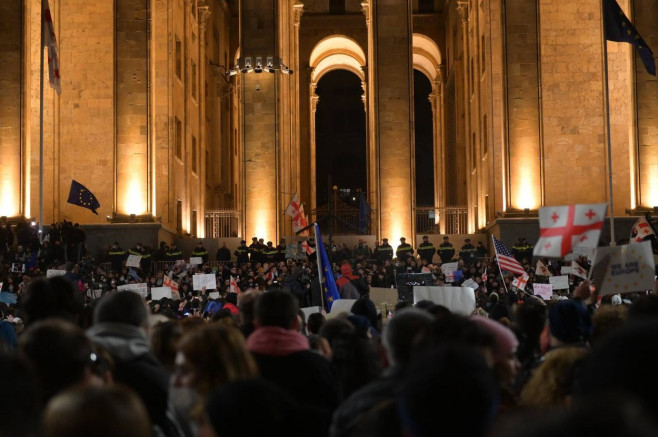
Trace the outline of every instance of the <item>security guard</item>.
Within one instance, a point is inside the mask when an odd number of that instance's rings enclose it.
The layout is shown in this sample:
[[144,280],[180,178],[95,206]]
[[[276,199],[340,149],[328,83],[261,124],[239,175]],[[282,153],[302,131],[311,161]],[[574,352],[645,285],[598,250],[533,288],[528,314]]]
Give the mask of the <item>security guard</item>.
[[439,246],[438,252],[442,263],[447,263],[451,262],[455,254],[455,250],[453,246],[449,241],[449,237],[444,235],[443,242]]
[[386,260],[391,260],[393,256],[393,250],[392,246],[388,244],[388,239],[384,238],[381,245],[377,246],[375,252],[375,256],[378,262],[382,263]]
[[203,245],[203,241],[198,241],[196,247],[192,252],[191,256],[194,257],[201,257],[202,259],[203,264],[206,264],[208,259],[208,252]]
[[152,251],[150,247],[142,246],[140,250],[140,254],[141,258],[140,263],[140,267],[142,272],[148,274],[150,273],[151,264],[152,260]]
[[246,264],[249,260],[249,249],[246,245],[246,241],[241,239],[240,244],[234,253],[236,257],[236,262],[238,266],[244,263]]
[[173,242],[170,247],[166,254],[167,256],[168,261],[173,262],[183,259],[183,255],[182,252],[177,246],[175,242]]
[[108,257],[109,257],[111,265],[111,271],[120,272],[122,267],[123,262],[126,257],[126,252],[120,246],[118,242],[114,242],[111,246],[107,252]]
[[260,246],[257,237],[252,237],[252,242],[249,246],[250,261],[254,264],[257,262],[261,262],[259,260]]
[[413,255],[414,251],[411,245],[407,243],[405,237],[400,237],[400,244],[396,250],[396,255],[397,259],[401,261],[406,263],[407,259],[412,255]]
[[461,247],[459,255],[461,259],[463,259],[465,264],[470,265],[474,263],[476,259],[476,253],[475,255],[476,250],[474,246],[470,242],[470,238],[465,238],[465,244]]
[[276,247],[274,247],[272,241],[268,241],[267,244],[263,250],[263,256],[266,262],[271,263],[272,263],[276,262],[277,254],[278,256],[278,251]]
[[421,260],[426,260],[427,264],[432,264],[434,254],[436,253],[436,249],[434,248],[433,244],[429,242],[429,236],[422,236],[423,242],[419,246],[417,250],[418,255],[420,256]]
[[286,250],[287,246],[286,241],[285,239],[280,239],[280,241],[279,246],[278,244],[276,248],[277,250],[277,262],[284,262],[286,258]]

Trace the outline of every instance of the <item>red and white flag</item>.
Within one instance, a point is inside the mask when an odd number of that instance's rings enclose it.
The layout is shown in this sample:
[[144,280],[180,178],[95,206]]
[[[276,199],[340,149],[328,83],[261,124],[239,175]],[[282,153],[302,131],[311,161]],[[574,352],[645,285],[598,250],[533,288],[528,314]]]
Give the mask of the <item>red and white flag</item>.
[[[297,233],[301,229],[308,227],[308,222],[305,215],[303,207],[299,201],[298,193],[295,193],[292,198],[285,211],[285,213],[291,217],[292,221],[293,232]],[[308,230],[301,233],[300,235],[309,236]]]
[[629,242],[632,244],[637,243],[641,243],[645,237],[650,236],[655,234],[651,226],[648,222],[644,217],[640,217],[635,223],[632,228],[630,237]]
[[549,277],[553,276],[549,269],[540,261],[538,261],[536,266],[535,273],[537,275],[548,277]]
[[232,293],[240,294],[240,289],[235,278],[232,275],[230,278],[229,292]]
[[569,253],[573,247],[584,247],[593,248],[597,247],[607,208],[607,204],[581,204],[565,206],[547,207],[540,208],[539,213],[540,237],[536,244],[533,252],[533,256],[563,257]]
[[308,256],[315,252],[315,248],[311,247],[308,242],[307,240],[304,240],[301,245],[302,248]]
[[588,271],[586,270],[581,266],[574,260],[572,260],[571,266],[572,274],[579,277],[583,279],[588,279]]
[[526,273],[524,275],[516,277],[512,282],[512,286],[513,286],[520,290],[525,290],[529,277]]
[[488,279],[487,271],[486,267],[483,273],[482,272],[481,278],[484,283],[486,283]]
[[51,11],[48,0],[42,0],[42,43],[48,50],[48,58],[49,80],[50,86],[55,89],[58,95],[61,95],[60,78],[59,61],[56,37],[52,17]]
[[172,293],[174,292],[178,292],[179,290],[179,285],[170,277],[166,275],[165,274],[163,281],[163,286],[168,287],[171,289]]

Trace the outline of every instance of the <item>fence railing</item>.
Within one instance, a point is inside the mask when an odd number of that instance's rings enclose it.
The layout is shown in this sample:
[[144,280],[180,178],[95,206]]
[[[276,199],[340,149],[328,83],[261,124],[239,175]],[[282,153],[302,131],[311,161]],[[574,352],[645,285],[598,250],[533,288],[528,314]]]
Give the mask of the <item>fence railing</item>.
[[418,233],[437,234],[441,233],[446,234],[464,234],[468,232],[468,212],[467,207],[454,206],[438,208],[431,206],[419,206],[415,208],[416,229]]
[[[333,231],[332,235],[355,235],[360,234],[359,229],[359,212],[358,208],[344,208],[332,209],[331,213],[326,209],[315,209],[311,211],[311,222],[316,222],[320,223],[322,228],[327,228],[331,227]],[[373,233],[372,222],[375,212],[373,209],[366,220],[366,228],[364,234],[369,234]],[[329,231],[322,231],[324,233]]]
[[205,213],[205,222],[206,238],[221,238],[236,237],[239,235],[240,219],[240,210],[207,210]]

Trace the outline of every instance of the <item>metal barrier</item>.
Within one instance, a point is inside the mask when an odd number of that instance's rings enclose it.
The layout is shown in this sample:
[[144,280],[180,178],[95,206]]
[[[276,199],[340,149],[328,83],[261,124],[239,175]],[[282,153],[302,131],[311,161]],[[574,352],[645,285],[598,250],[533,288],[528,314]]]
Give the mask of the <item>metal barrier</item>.
[[[356,235],[360,234],[359,229],[359,212],[358,208],[342,208],[330,210],[326,209],[316,209],[312,210],[310,216],[311,222],[316,222],[321,223],[322,228],[327,228],[332,227],[332,235]],[[369,235],[372,231],[372,219],[375,215],[375,211],[371,210],[369,219],[367,219],[367,228],[364,233]],[[329,231],[323,231],[323,233],[329,233]]]
[[417,206],[415,210],[416,229],[418,233],[437,234],[466,234],[468,231],[468,211],[466,207],[459,207],[455,206],[439,208],[431,206]]
[[236,237],[239,235],[240,225],[240,210],[230,210],[207,210],[205,213],[205,222],[206,238],[219,238]]

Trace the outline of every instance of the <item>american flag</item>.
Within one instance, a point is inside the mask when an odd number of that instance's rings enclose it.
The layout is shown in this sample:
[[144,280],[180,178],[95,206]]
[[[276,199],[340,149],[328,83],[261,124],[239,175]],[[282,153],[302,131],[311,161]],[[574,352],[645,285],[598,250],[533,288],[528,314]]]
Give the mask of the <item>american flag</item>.
[[498,240],[492,236],[494,244],[494,247],[496,254],[500,270],[507,271],[517,274],[522,275],[526,274],[525,270],[518,261],[514,258],[506,247]]

